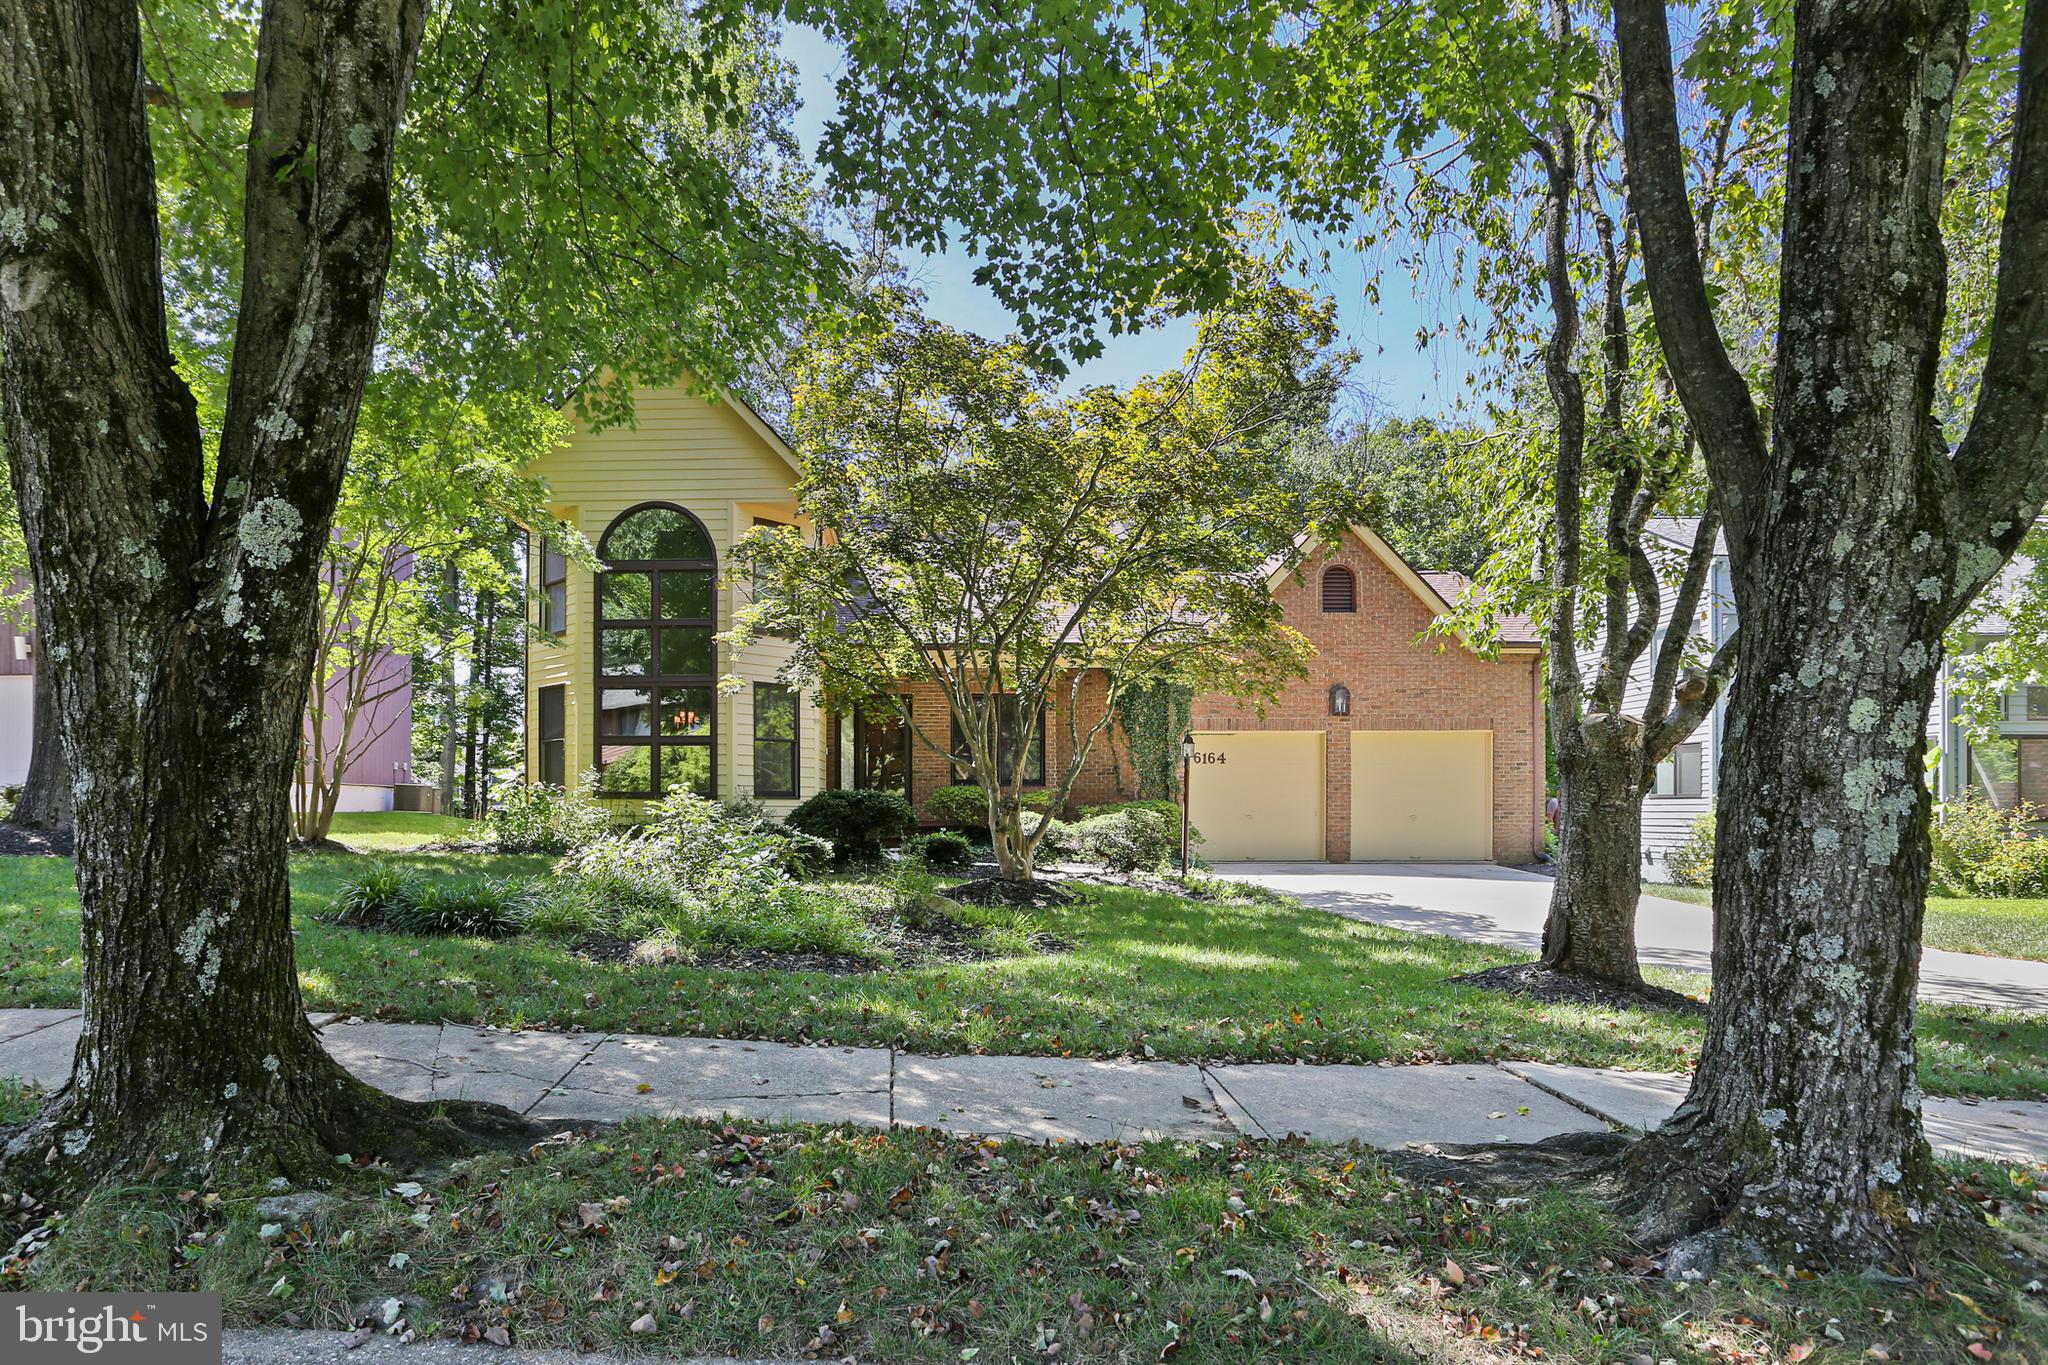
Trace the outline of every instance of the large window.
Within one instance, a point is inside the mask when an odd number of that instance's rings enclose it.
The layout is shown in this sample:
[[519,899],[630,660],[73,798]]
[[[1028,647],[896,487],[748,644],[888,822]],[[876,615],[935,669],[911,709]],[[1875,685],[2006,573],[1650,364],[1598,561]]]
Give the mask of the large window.
[[[911,744],[912,734],[901,713],[887,702],[856,708],[853,727],[854,751],[854,785],[859,788],[893,791],[910,798]],[[911,703],[907,696],[897,700],[906,712]]]
[[620,515],[599,542],[597,658],[599,795],[652,798],[679,790],[714,796],[715,557],[709,535],[692,514],[668,504],[645,504]]
[[755,683],[753,692],[754,793],[757,798],[795,798],[798,794],[798,702],[795,690],[782,684]]
[[559,635],[567,630],[567,558],[546,538],[540,538],[537,559],[537,574],[540,591],[540,627],[543,632]]
[[[1016,745],[1023,727],[1020,722],[1018,700],[1011,695],[998,698],[999,751],[997,761],[1002,772],[1008,774],[1016,761]],[[1041,710],[1025,756],[1022,786],[1031,787],[1043,786],[1045,781],[1044,759],[1045,713]],[[973,782],[972,765],[965,736],[956,718],[952,728],[951,747],[954,764],[954,777],[957,782]]]

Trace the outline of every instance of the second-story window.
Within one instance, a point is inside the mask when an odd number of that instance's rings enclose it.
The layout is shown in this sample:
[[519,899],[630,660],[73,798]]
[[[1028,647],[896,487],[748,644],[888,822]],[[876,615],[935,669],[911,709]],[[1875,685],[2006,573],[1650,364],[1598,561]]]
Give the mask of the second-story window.
[[559,635],[567,630],[567,583],[568,561],[549,538],[542,537],[539,542],[537,573],[540,592],[540,627],[543,632]]

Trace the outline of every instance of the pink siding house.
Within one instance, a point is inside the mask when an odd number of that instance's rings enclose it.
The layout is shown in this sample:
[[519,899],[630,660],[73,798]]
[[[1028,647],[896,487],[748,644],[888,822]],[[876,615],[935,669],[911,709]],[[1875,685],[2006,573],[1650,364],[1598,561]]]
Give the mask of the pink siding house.
[[[389,654],[379,661],[371,692],[378,697],[358,720],[337,809],[344,811],[392,810],[394,786],[412,783],[412,669],[409,657]],[[26,778],[32,744],[37,643],[33,629],[18,630],[0,617],[0,787],[20,785]],[[339,719],[334,713],[347,680],[339,677],[330,686],[329,729],[338,731]]]

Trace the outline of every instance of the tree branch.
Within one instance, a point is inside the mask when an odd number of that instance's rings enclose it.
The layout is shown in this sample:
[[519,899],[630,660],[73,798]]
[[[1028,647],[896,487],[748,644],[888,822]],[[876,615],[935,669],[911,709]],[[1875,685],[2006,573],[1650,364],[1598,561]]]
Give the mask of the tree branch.
[[[1954,460],[1955,485],[1963,510],[1958,522],[1965,538],[1985,537],[2002,558],[2014,552],[2048,496],[2048,366],[2041,361],[2048,344],[2048,0],[2028,0],[2024,18],[2011,169],[2001,235],[1995,303],[1988,352],[1976,410]],[[1985,574],[1959,587],[1956,609],[1997,566],[1991,563]]]
[[1614,13],[1623,91],[1625,164],[1629,204],[1641,238],[1644,271],[1665,359],[1723,498],[1723,513],[1734,539],[1749,543],[1750,506],[1760,506],[1767,483],[1768,449],[1752,395],[1719,334],[1706,289],[1680,137],[1667,9],[1661,0],[1615,0]]

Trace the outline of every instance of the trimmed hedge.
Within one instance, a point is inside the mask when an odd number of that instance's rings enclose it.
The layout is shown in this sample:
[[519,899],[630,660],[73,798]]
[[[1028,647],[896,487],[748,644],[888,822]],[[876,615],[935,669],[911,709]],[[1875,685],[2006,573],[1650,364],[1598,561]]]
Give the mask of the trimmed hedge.
[[834,789],[819,792],[795,808],[784,821],[792,829],[827,841],[833,846],[836,864],[879,862],[884,842],[914,831],[916,823],[911,807],[903,797],[894,793],[861,789]]

